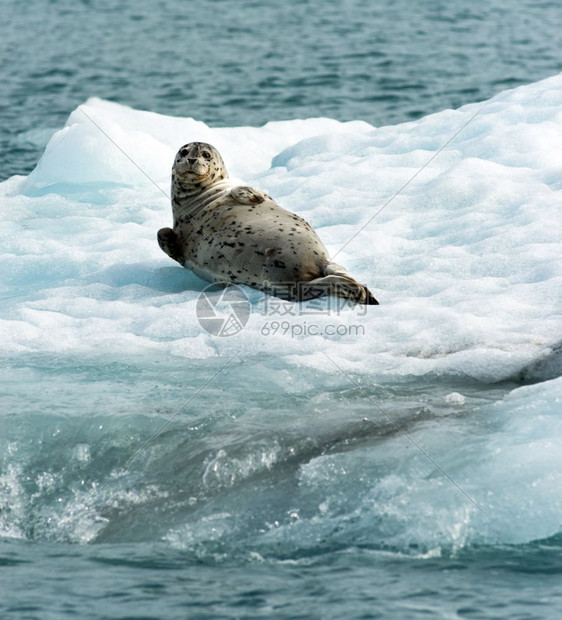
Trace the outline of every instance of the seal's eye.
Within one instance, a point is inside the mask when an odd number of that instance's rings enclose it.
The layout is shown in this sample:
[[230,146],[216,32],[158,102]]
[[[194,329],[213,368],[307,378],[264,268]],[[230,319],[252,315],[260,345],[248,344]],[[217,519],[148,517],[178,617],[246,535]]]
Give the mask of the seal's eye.
[[211,158],[211,153],[207,151],[203,151],[202,153],[202,157],[207,160],[210,160]]
[[188,152],[188,150],[186,149],[181,149],[179,154],[180,154],[181,157],[183,157],[187,156]]

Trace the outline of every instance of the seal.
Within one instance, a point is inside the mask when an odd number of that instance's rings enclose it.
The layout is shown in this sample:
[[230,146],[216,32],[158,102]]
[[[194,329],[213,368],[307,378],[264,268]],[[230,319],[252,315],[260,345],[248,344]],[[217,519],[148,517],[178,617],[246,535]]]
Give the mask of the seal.
[[357,281],[341,266],[330,261],[328,251],[312,227],[302,218],[278,205],[272,197],[254,188],[237,184],[230,180],[222,157],[213,146],[200,142],[192,142],[181,147],[175,157],[172,170],[171,189],[173,228],[163,228],[158,231],[158,245],[168,256],[206,281],[229,284],[243,284],[291,301],[301,301],[332,294],[359,304],[378,305],[377,301],[369,290]]

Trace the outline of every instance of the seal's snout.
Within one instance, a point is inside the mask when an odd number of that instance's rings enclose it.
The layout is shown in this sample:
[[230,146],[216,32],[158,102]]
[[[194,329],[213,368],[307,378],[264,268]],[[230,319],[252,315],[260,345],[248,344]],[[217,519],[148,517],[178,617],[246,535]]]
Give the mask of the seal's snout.
[[208,172],[209,166],[208,162],[203,160],[188,149],[181,149],[177,154],[175,166],[176,173],[184,177],[187,175],[193,175],[197,177],[204,177]]

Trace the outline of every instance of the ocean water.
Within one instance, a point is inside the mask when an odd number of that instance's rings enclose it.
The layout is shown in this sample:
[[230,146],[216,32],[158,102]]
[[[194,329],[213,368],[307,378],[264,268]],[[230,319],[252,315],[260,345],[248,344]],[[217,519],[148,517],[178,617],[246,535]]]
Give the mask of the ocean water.
[[466,103],[486,99],[507,88],[540,80],[561,71],[562,15],[559,2],[546,0],[475,0],[469,3],[450,0],[393,1],[371,0],[287,0],[283,2],[248,0],[189,0],[180,5],[172,0],[159,0],[157,5],[147,0],[33,0],[23,4],[17,0],[2,0],[0,57],[2,69],[0,108],[0,178],[32,171],[50,135],[64,124],[69,113],[91,95],[167,115],[192,117],[215,126],[260,125],[270,121],[330,116],[341,121],[361,119],[378,126],[403,122]]
[[[0,207],[0,618],[558,618],[562,612],[562,428],[561,331],[562,76],[559,56],[562,10],[551,2],[366,2],[158,2],[32,2],[25,5],[5,0],[0,53],[3,70]],[[155,232],[172,221],[168,195],[170,165],[177,147],[190,140],[208,140],[219,148],[232,175],[265,190],[314,225],[330,252],[377,295],[381,307],[349,308],[330,300],[288,305],[243,288],[249,315],[244,327],[229,337],[209,334],[198,319],[198,301],[207,284],[171,261],[156,246]]]

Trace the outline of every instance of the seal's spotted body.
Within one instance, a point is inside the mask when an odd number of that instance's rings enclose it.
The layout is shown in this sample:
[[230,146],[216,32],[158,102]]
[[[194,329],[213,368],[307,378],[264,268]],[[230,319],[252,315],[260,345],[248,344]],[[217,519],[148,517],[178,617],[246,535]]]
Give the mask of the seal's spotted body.
[[365,304],[378,303],[367,289],[353,279],[343,268],[330,261],[326,248],[309,224],[305,220],[281,207],[268,195],[250,187],[237,185],[229,180],[222,158],[215,148],[205,143],[191,143],[180,148],[174,162],[171,187],[173,218],[173,229],[165,228],[158,232],[158,243],[166,254],[207,281],[224,283],[243,284],[289,299],[309,299],[323,295],[332,294]]

